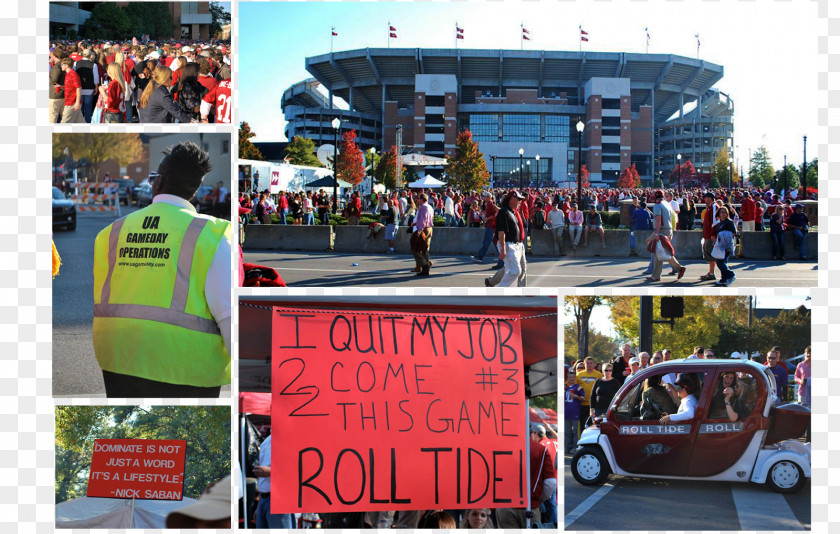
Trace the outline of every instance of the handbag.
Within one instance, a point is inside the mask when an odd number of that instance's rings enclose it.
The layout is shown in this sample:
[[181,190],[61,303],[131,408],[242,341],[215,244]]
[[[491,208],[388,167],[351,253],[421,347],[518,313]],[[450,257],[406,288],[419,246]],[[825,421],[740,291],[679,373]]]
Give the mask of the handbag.
[[726,255],[725,251],[724,251],[722,246],[719,246],[720,240],[717,240],[711,251],[711,255],[713,258],[722,260],[725,259]]
[[656,260],[664,262],[670,260],[672,256],[665,248],[660,240],[657,240],[656,247]]

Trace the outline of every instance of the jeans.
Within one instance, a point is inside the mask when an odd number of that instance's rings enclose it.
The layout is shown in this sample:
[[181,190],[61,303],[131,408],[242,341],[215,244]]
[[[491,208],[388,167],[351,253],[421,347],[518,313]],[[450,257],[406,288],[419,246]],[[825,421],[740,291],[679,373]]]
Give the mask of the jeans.
[[578,245],[583,230],[582,225],[570,225],[569,228],[570,239],[575,247]]
[[564,227],[560,227],[552,228],[552,231],[555,243],[557,244],[559,254],[563,254],[564,252],[563,239]]
[[564,451],[570,453],[577,448],[579,420],[564,419],[565,446]]
[[544,510],[542,514],[541,523],[545,524],[546,523],[557,524],[557,494],[556,490],[549,499],[543,502],[541,506]]
[[270,514],[270,498],[261,498],[258,505],[256,513],[256,521],[257,529],[275,528],[286,529],[290,529],[294,528],[294,514]]
[[287,224],[287,217],[289,212],[288,208],[287,208],[279,210],[280,221],[279,224],[283,224],[283,225]]
[[125,102],[126,114],[126,123],[131,123],[133,120],[133,111],[132,102],[133,98],[131,98]]
[[330,217],[330,213],[327,209],[324,213],[320,214],[319,215],[320,220],[320,224],[326,225],[329,224]]
[[311,212],[309,213],[304,214],[304,219],[303,224],[306,225],[315,225],[314,214]]
[[482,244],[477,253],[476,256],[479,260],[483,259],[493,241],[493,238],[495,234],[495,230],[491,228],[486,228],[485,226],[485,231]]
[[807,255],[806,254],[807,234],[807,230],[804,231],[799,229],[792,229],[794,240],[795,247],[798,249],[800,259],[806,259]]
[[90,95],[82,95],[81,100],[82,108],[82,112],[86,123],[91,123],[93,109],[97,95],[95,93]]
[[445,217],[445,226],[448,227],[453,227],[457,226],[457,224],[453,215],[446,214]]
[[772,253],[774,258],[780,258],[784,257],[785,253],[784,249],[785,235],[783,231],[770,231],[773,242],[773,246]]
[[736,274],[729,268],[728,263],[731,253],[727,252],[724,259],[715,259],[717,266],[721,273],[721,281],[727,281],[734,280]]

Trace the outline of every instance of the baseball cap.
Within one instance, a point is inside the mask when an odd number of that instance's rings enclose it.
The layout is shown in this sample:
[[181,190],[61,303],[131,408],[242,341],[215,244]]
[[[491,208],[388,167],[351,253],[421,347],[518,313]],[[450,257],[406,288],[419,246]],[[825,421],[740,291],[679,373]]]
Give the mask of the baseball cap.
[[631,364],[636,363],[636,364],[640,364],[640,361],[638,357],[634,357],[629,360],[630,365]]
[[525,196],[521,194],[518,190],[513,190],[507,195],[511,198],[516,198],[522,200],[526,198]]
[[194,528],[196,520],[215,521],[231,517],[231,479],[229,475],[208,486],[198,501],[170,513],[166,519],[166,528]]
[[541,424],[533,423],[535,424],[531,424],[530,430],[531,432],[535,432],[541,436],[544,436],[546,433],[545,427]]
[[188,52],[192,52],[194,50],[190,47],[188,46],[184,46],[181,51],[184,53]]

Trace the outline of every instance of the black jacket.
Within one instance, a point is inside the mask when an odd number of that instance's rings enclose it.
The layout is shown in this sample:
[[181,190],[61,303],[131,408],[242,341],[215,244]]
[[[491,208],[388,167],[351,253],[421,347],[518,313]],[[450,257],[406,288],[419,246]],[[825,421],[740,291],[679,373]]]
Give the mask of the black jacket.
[[177,119],[183,123],[189,123],[191,118],[188,114],[184,113],[174,101],[172,96],[166,88],[162,86],[158,86],[153,92],[146,106],[139,109],[141,123],[172,123],[173,119]]

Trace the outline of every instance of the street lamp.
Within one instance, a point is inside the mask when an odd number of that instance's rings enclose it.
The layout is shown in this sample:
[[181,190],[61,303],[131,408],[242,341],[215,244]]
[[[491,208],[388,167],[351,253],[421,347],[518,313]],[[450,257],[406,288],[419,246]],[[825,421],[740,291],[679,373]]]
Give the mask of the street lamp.
[[536,169],[537,181],[538,187],[541,183],[541,178],[539,170],[539,163],[540,157],[538,153],[535,157],[536,165]]
[[787,157],[785,154],[784,158],[783,177],[783,183],[782,198],[786,198],[787,192]]
[[728,163],[729,163],[729,167],[728,169],[729,173],[728,180],[728,189],[730,189],[731,191],[732,185],[732,165],[734,161],[730,156]]
[[681,185],[681,163],[682,155],[678,153],[676,157],[678,161],[678,185],[677,189],[679,190]]
[[520,159],[519,176],[519,189],[521,190],[523,186],[523,169],[524,167],[523,162],[524,148],[520,148],[518,152],[519,154]]
[[530,171],[530,165],[531,161],[529,160],[526,161],[527,168],[528,174],[527,172],[528,180],[528,186],[531,187],[532,185],[532,183]]
[[496,156],[491,154],[490,158],[491,162],[491,185],[494,185],[495,181],[495,162]]
[[372,198],[373,190],[374,192],[375,158],[376,151],[375,147],[371,147],[370,151],[371,155],[371,186],[370,195]]
[[338,193],[337,188],[337,138],[341,123],[341,121],[336,117],[331,122],[331,124],[334,129],[334,158],[333,162],[334,180],[334,184],[332,213],[337,214]]
[[807,136],[803,134],[803,163],[802,174],[800,184],[803,193],[801,198],[805,199],[806,187],[807,160],[806,155]]
[[576,125],[576,128],[578,132],[578,160],[577,193],[577,199],[578,205],[581,210],[584,208],[582,202],[582,136],[585,126],[583,122],[579,119]]

